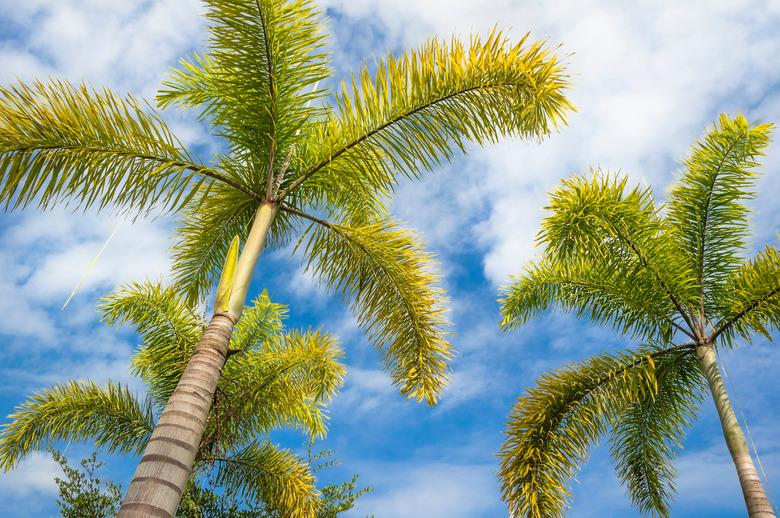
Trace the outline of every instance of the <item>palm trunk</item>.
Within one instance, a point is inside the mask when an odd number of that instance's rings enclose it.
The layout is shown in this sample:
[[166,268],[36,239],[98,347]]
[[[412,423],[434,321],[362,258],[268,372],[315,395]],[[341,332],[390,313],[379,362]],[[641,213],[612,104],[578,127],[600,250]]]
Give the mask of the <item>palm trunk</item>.
[[697,355],[700,360],[713,397],[720,420],[727,445],[736,469],[748,512],[749,518],[772,518],[776,517],[754,465],[742,430],[733,410],[718,366],[715,351],[711,345],[699,345],[696,350]]
[[264,203],[259,208],[245,245],[238,260],[233,280],[229,314],[216,311],[156,425],[144,452],[117,516],[123,518],[157,517],[171,518],[175,515],[184,488],[192,470],[201,442],[221,373],[226,360],[229,345],[235,323],[241,315],[254,268],[277,210],[277,204]]

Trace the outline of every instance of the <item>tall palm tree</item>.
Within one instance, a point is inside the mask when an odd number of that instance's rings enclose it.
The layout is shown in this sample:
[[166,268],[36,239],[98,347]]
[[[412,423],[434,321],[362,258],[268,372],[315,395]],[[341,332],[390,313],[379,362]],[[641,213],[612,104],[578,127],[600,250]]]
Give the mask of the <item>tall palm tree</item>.
[[[326,425],[325,407],[342,383],[345,370],[339,362],[342,352],[335,338],[319,331],[287,331],[282,327],[287,308],[271,302],[264,293],[246,310],[230,340],[230,360],[219,381],[214,404],[207,415],[204,436],[195,449],[195,467],[190,481],[199,474],[213,473],[216,484],[227,492],[287,517],[314,517],[320,500],[307,462],[270,441],[268,435],[273,429],[296,427],[312,437],[323,435]],[[176,426],[160,416],[208,325],[171,287],[148,283],[129,285],[106,299],[101,309],[109,323],[130,322],[143,338],[143,343],[132,359],[131,370],[145,382],[149,395],[140,401],[126,385],[111,382],[102,387],[90,381],[70,381],[36,393],[20,406],[0,433],[0,465],[6,470],[13,468],[24,455],[58,441],[92,441],[112,452],[141,454],[156,426]]]
[[676,474],[672,463],[677,445],[694,418],[706,386],[711,392],[751,518],[775,516],[762,486],[728,396],[717,363],[717,348],[734,348],[739,338],[749,340],[756,332],[766,336],[780,325],[780,252],[769,245],[751,260],[745,260],[749,212],[743,201],[751,197],[759,158],[768,144],[771,124],[750,124],[743,116],[723,116],[693,148],[666,205],[656,206],[649,189],[626,190],[626,180],[598,172],[592,178],[574,177],[553,193],[539,237],[545,251],[502,293],[503,328],[514,329],[552,306],[570,310],[629,335],[644,345],[626,353],[601,355],[543,376],[513,407],[501,456],[503,494],[512,514],[540,517],[562,516],[569,496],[567,485],[586,456],[589,445],[605,434],[610,435],[615,466],[635,505],[644,512],[667,517]]
[[400,177],[416,178],[472,143],[492,142],[505,135],[540,139],[564,122],[571,106],[565,96],[567,80],[556,57],[543,44],[524,37],[514,45],[498,30],[469,42],[430,40],[417,50],[377,60],[373,66],[365,65],[333,94],[320,87],[330,76],[321,11],[309,0],[206,0],[210,48],[183,60],[156,97],[159,107],[177,106],[197,109],[227,149],[207,165],[185,150],[160,117],[135,99],[58,81],[0,88],[0,202],[10,209],[33,205],[44,208],[65,202],[76,208],[116,208],[142,214],[159,209],[184,212],[174,256],[177,282],[191,300],[202,299],[213,286],[235,235],[244,243],[235,265],[229,262],[221,297],[205,335],[162,419],[177,426],[156,428],[119,515],[142,513],[172,514],[195,457],[189,447],[199,442],[234,324],[239,320],[259,254],[264,247],[283,246],[297,235],[304,261],[328,289],[349,304],[404,396],[435,403],[445,383],[450,347],[444,335],[443,296],[420,241],[391,218],[383,206]]

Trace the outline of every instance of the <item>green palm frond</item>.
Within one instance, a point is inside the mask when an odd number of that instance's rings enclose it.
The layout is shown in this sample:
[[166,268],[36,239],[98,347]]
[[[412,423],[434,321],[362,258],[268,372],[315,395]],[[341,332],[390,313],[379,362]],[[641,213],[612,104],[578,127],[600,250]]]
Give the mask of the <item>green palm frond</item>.
[[323,95],[323,91],[311,91],[312,87],[330,75],[322,27],[322,14],[313,2],[306,0],[207,0],[207,17],[210,21],[209,32],[210,51],[205,55],[196,54],[182,61],[158,95],[159,105],[165,106],[175,103],[183,106],[200,108],[202,116],[214,124],[218,132],[232,143],[234,158],[246,159],[246,165],[255,180],[253,188],[260,192],[265,192],[268,164],[274,161],[274,155],[285,159],[299,138],[301,127],[320,110],[310,102]]
[[587,316],[594,321],[611,325],[620,331],[646,337],[657,333],[669,339],[673,330],[674,308],[665,297],[658,297],[654,286],[635,282],[635,278],[609,264],[579,259],[560,263],[544,260],[528,264],[525,274],[515,277],[511,285],[502,289],[500,301],[502,318],[501,325],[505,330],[519,327],[546,310],[556,306],[566,310],[571,310],[582,316]]
[[146,382],[152,399],[156,404],[162,408],[173,391],[205,328],[202,318],[198,317],[190,306],[186,304],[173,288],[148,281],[142,284],[134,283],[123,286],[117,291],[104,298],[100,308],[104,318],[109,324],[130,323],[142,337],[143,343],[132,359],[132,371]]
[[669,230],[669,225],[659,214],[649,188],[626,190],[627,178],[595,171],[590,179],[578,176],[563,181],[562,186],[552,193],[549,207],[550,215],[545,218],[538,239],[545,248],[545,256],[556,262],[568,262],[577,256],[632,277],[633,286],[657,300],[666,299],[691,329],[688,308],[697,308],[696,276],[681,257]]
[[508,502],[511,515],[544,518],[563,516],[570,496],[568,485],[587,455],[588,448],[606,432],[612,420],[626,405],[654,395],[657,390],[655,363],[657,359],[666,355],[690,353],[684,348],[674,348],[658,351],[640,350],[635,353],[597,356],[580,365],[572,365],[541,377],[527,395],[519,399],[510,415],[506,439],[500,453],[503,498]]
[[380,189],[395,185],[397,172],[413,177],[449,158],[458,150],[464,150],[467,142],[492,142],[502,135],[513,135],[529,138],[541,137],[564,122],[572,107],[564,95],[568,84],[557,58],[539,42],[529,43],[528,35],[513,46],[502,32],[495,30],[486,39],[474,38],[467,46],[454,37],[450,43],[432,39],[419,49],[397,57],[392,55],[378,61],[374,67],[364,66],[352,79],[351,84],[344,83],[337,99],[337,109],[330,113],[325,124],[311,126],[296,174],[283,189],[284,194],[305,183],[318,186],[325,184],[350,186],[359,177]]
[[711,313],[720,297],[726,295],[723,290],[726,279],[742,262],[741,254],[749,234],[748,221],[749,209],[742,203],[753,196],[752,188],[757,177],[755,170],[759,165],[758,160],[769,143],[772,124],[750,124],[741,114],[733,118],[724,114],[709,132],[693,146],[692,152],[684,163],[685,171],[680,180],[672,190],[670,199],[668,217],[677,230],[684,257],[691,262],[690,268],[697,273],[700,285],[701,311]]
[[315,486],[315,480],[307,464],[288,450],[280,449],[268,441],[260,443],[254,442],[229,457],[216,460],[218,466],[216,482],[225,488],[231,494],[254,501],[264,501],[270,510],[282,516],[293,518],[314,518],[319,505],[319,494]]
[[768,245],[764,250],[730,275],[725,284],[724,294],[719,313],[722,319],[716,324],[711,337],[712,342],[717,338],[731,345],[735,335],[749,340],[752,334],[757,332],[772,340],[770,331],[780,329],[780,251]]
[[270,337],[260,348],[247,350],[231,357],[225,366],[219,387],[213,423],[206,432],[225,448],[230,448],[248,436],[268,432],[284,426],[293,426],[313,436],[322,436],[326,430],[324,407],[342,385],[345,371],[340,361],[343,353],[335,338],[325,333],[309,331],[305,332],[292,331],[288,333]]
[[681,445],[686,431],[692,424],[702,399],[703,377],[696,355],[689,352],[685,354],[672,354],[661,356],[655,360],[655,375],[658,387],[656,391],[628,404],[616,417],[610,433],[611,451],[618,475],[626,487],[634,504],[641,512],[660,517],[670,516],[669,504],[675,492],[676,470],[672,463]]
[[150,400],[139,401],[125,385],[109,383],[104,389],[91,382],[79,382],[71,381],[34,394],[8,417],[12,420],[0,431],[0,466],[6,471],[14,467],[19,460],[32,450],[40,449],[58,440],[75,441],[93,440],[99,447],[105,447],[110,451],[136,454],[143,450],[151,434],[154,424]]
[[313,222],[302,239],[306,240],[304,251],[308,267],[333,292],[337,294],[353,308],[360,326],[366,331],[369,341],[382,351],[385,363],[395,384],[400,385],[402,395],[434,404],[447,382],[447,362],[452,356],[443,328],[448,324],[443,314],[444,294],[437,286],[438,278],[432,271],[433,258],[425,252],[414,234],[397,226],[392,220],[383,220],[360,226],[335,224],[301,214]]
[[139,213],[152,209],[177,210],[188,202],[200,187],[218,181],[238,189],[242,187],[223,175],[200,164],[183,150],[181,144],[157,115],[144,109],[139,102],[130,97],[123,99],[106,90],[96,91],[82,85],[78,87],[62,81],[51,81],[46,83],[36,82],[29,86],[20,83],[10,88],[0,87],[0,202],[7,208],[24,207],[33,204],[45,209],[64,202],[83,209],[95,206],[99,208],[113,207]]
[[230,345],[230,351],[245,351],[271,343],[278,339],[279,334],[283,328],[283,320],[287,317],[288,309],[284,304],[272,303],[265,289],[242,314],[242,318],[236,325],[231,338]]

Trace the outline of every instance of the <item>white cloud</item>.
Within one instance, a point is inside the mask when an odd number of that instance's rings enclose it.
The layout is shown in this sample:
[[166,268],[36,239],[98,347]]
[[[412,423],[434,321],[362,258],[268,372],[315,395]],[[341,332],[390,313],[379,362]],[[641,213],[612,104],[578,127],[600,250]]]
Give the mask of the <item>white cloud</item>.
[[378,488],[375,492],[358,500],[357,506],[345,515],[356,517],[372,513],[385,518],[451,518],[500,515],[502,507],[498,502],[498,489],[493,466],[440,463],[419,464],[384,464],[363,467],[361,477]]
[[[404,189],[394,205],[414,224],[423,228],[437,250],[448,252],[454,247],[484,248],[485,273],[494,284],[501,284],[534,254],[533,239],[546,200],[545,193],[562,178],[595,166],[626,171],[637,182],[646,179],[662,197],[680,158],[718,111],[746,111],[752,118],[780,119],[776,89],[780,74],[773,61],[780,52],[780,37],[774,29],[780,22],[778,10],[765,2],[640,2],[628,5],[611,2],[569,2],[520,3],[503,0],[440,2],[362,0],[346,2],[334,0],[327,3],[364,22],[369,18],[387,28],[386,42],[414,45],[427,35],[484,31],[497,22],[501,28],[511,28],[516,36],[530,29],[533,35],[561,45],[573,77],[571,96],[580,111],[571,117],[571,125],[541,144],[506,143],[473,153],[464,171],[445,171],[446,180],[432,179],[420,186]],[[489,214],[475,221],[474,198],[488,200]],[[437,203],[419,203],[425,189],[436,193]],[[466,180],[469,199],[458,200]],[[766,195],[764,202],[776,207],[778,202]],[[477,190],[467,183],[477,177]]]
[[58,464],[46,453],[38,451],[33,451],[21,461],[14,470],[0,477],[0,493],[6,502],[22,498],[27,498],[33,495],[49,495],[56,494],[57,488],[53,477],[61,474],[61,470]]

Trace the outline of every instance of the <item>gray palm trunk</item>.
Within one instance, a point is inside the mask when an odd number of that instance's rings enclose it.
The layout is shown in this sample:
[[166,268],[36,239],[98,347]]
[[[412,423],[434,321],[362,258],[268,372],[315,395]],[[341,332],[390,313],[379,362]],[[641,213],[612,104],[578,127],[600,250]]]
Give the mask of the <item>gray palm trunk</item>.
[[776,517],[751,457],[742,429],[736,417],[733,409],[717,363],[716,353],[711,343],[703,343],[696,346],[696,354],[700,361],[712,395],[718,414],[726,443],[736,469],[748,512],[749,518],[772,518]]
[[117,516],[121,518],[134,518],[149,517],[170,518],[174,517],[185,486],[194,466],[221,373],[228,356],[228,349],[234,326],[242,313],[253,272],[272,222],[278,211],[278,203],[265,201],[259,207],[245,244],[237,262],[226,313],[215,306],[215,313],[157,423],[140,461]]

